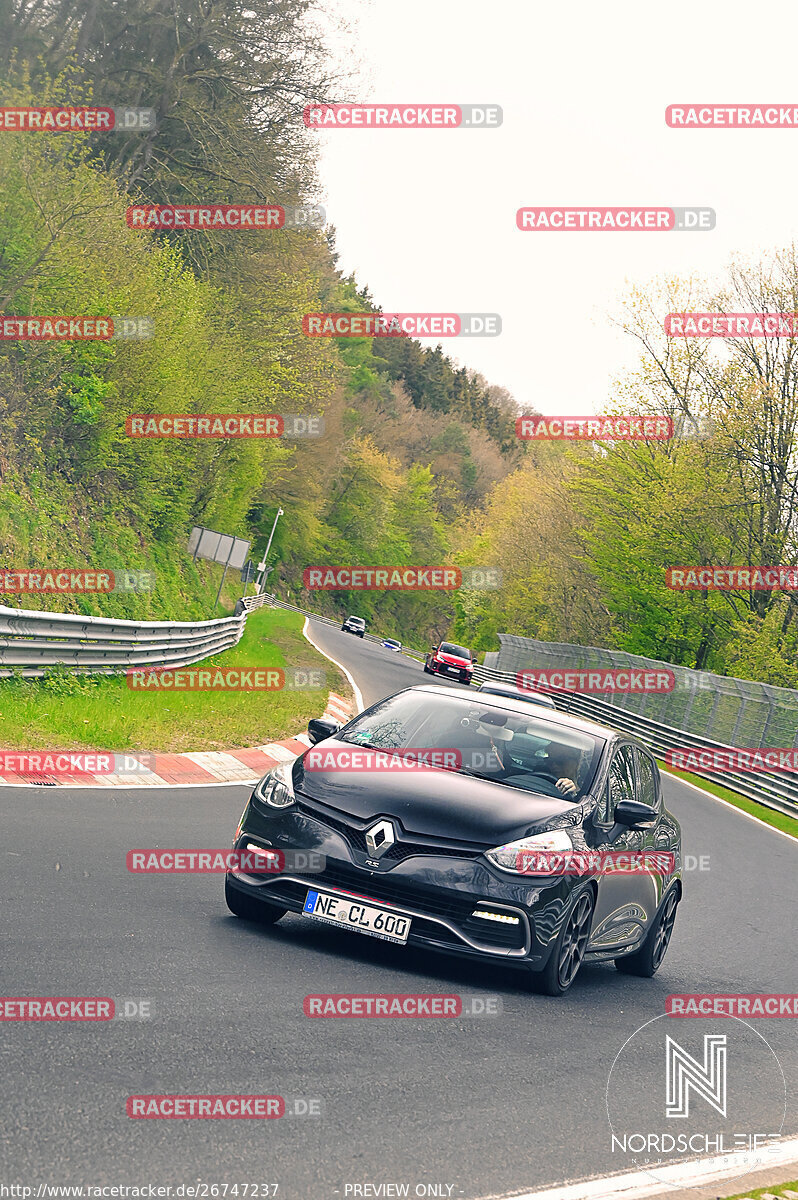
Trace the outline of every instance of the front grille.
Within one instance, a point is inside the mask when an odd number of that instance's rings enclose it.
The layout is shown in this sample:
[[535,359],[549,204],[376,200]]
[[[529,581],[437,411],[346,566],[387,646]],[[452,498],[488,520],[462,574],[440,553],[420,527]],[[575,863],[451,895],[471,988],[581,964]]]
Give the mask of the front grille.
[[474,901],[466,896],[450,893],[390,874],[365,876],[360,868],[332,861],[328,858],[324,872],[315,873],[309,886],[328,885],[355,892],[361,896],[410,908],[421,909],[433,916],[439,916],[459,924],[466,920],[474,908]]
[[[368,829],[374,822],[374,818],[357,824],[333,813],[324,806],[303,795],[297,796],[296,803],[300,811],[319,820],[324,824],[342,834],[354,849],[365,855],[369,855],[365,834]],[[407,840],[400,836],[399,840],[379,858],[396,862],[418,855],[473,859],[484,853],[484,849],[471,845],[443,845],[436,841],[424,842],[416,840]]]

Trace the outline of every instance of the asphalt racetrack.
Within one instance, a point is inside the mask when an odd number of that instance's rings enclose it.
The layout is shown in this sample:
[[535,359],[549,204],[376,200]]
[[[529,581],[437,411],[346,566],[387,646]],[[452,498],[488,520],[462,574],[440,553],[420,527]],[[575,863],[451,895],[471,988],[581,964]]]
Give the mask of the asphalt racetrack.
[[[278,1199],[329,1200],[357,1195],[354,1185],[397,1183],[447,1186],[432,1194],[474,1199],[632,1167],[612,1151],[604,1099],[610,1067],[624,1042],[644,1023],[661,1014],[668,993],[798,993],[798,956],[795,950],[798,843],[667,777],[665,799],[683,826],[685,854],[709,857],[706,870],[689,870],[672,944],[662,969],[652,981],[623,976],[610,965],[584,968],[571,991],[561,1000],[530,995],[517,974],[378,942],[288,915],[277,927],[260,929],[227,913],[221,875],[132,875],[124,864],[128,849],[149,847],[227,847],[250,789],[240,786],[136,790],[0,789],[1,994],[5,996],[104,996],[152,1001],[152,1019],[90,1023],[0,1023],[0,1161],[6,1182],[72,1184],[279,1183]],[[454,993],[501,997],[501,1012],[492,1018],[312,1020],[303,1015],[303,996],[318,993]],[[124,1107],[129,1094],[278,1094],[290,1101],[321,1101],[322,1116],[289,1115],[279,1120],[131,1120]],[[419,664],[317,622],[309,629],[314,641],[350,670],[368,703],[405,686],[428,681]],[[798,1041],[795,1020],[760,1019],[751,1023],[769,1042],[784,1070],[789,1100],[782,1135],[797,1132]],[[751,1069],[749,1103],[770,1131],[775,1103],[767,1073]],[[264,705],[263,741],[269,740],[268,708]]]

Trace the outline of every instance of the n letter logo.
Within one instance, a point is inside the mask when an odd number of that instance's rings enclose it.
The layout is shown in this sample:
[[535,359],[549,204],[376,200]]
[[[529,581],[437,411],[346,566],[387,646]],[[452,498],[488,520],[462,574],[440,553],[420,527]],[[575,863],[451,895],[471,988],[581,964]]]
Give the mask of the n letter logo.
[[722,1116],[726,1118],[726,1035],[704,1035],[704,1063],[700,1063],[689,1054],[670,1036],[666,1036],[666,1117],[685,1118],[689,1116],[689,1092],[691,1088]]

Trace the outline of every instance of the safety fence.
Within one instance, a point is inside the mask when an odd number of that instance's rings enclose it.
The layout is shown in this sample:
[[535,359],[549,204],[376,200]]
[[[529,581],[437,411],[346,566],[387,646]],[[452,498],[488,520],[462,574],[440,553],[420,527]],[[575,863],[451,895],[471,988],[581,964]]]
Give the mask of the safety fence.
[[493,668],[475,667],[474,680],[499,679],[518,684],[520,671],[546,672],[548,679],[557,672],[597,670],[671,670],[676,678],[672,692],[631,694],[616,692],[599,696],[553,688],[551,693],[558,708],[635,736],[661,757],[669,752],[696,751],[690,769],[693,774],[726,787],[759,804],[793,817],[798,816],[798,779],[787,772],[715,769],[711,754],[701,752],[733,752],[737,749],[793,748],[798,745],[798,693],[791,690],[712,674],[616,651],[546,642],[500,633],[500,648]]

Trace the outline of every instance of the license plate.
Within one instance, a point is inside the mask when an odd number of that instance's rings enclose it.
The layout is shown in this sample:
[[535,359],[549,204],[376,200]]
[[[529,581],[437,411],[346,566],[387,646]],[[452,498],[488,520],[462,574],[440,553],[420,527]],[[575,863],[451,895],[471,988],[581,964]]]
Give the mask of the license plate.
[[334,925],[404,945],[407,939],[412,919],[347,897],[309,890],[303,908],[303,915]]

